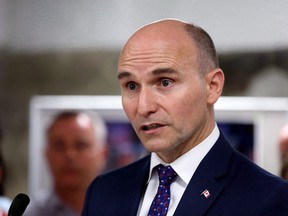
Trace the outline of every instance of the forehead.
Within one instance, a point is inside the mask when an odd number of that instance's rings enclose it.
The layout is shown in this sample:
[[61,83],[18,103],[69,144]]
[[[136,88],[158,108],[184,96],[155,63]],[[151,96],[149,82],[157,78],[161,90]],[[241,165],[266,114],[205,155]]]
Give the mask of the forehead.
[[91,130],[89,129],[93,127],[93,125],[89,117],[85,115],[80,114],[80,115],[73,116],[63,117],[56,119],[52,125],[48,129],[48,134],[53,133],[61,131],[68,131],[68,132],[73,130],[74,132],[76,131]]
[[147,38],[144,39],[140,37],[138,41],[135,39],[127,43],[120,55],[118,65],[118,72],[127,71],[137,68],[138,71],[145,70],[149,69],[151,71],[157,69],[157,67],[166,68],[174,68],[175,70],[180,69],[184,65],[195,62],[196,52],[195,54],[193,43],[189,40],[181,40],[181,36],[178,40],[170,40],[170,38]]

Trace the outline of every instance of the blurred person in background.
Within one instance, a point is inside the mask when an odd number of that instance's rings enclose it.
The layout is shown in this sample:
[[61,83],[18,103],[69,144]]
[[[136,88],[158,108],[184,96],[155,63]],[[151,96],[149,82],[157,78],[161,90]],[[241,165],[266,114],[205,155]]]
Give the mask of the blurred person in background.
[[279,150],[280,154],[281,162],[287,161],[288,159],[288,123],[284,125],[281,129],[279,133],[279,142],[278,140],[279,146]]
[[281,165],[280,176],[285,179],[288,179],[288,123],[281,128],[281,129],[279,133],[279,141],[278,139],[279,147],[280,161]]
[[288,180],[288,161],[286,161],[282,163],[281,171],[280,175],[281,173],[281,177]]
[[65,111],[56,116],[56,117],[48,129],[46,134],[47,142],[45,149],[45,155],[51,172],[53,184],[53,190],[43,196],[36,199],[32,200],[24,215],[31,216],[76,216],[80,215],[82,209],[86,190],[91,181],[104,170],[106,166],[107,156],[106,142],[107,136],[106,126],[102,119],[95,113],[88,113],[72,111]]
[[0,127],[0,216],[6,216],[8,212],[9,206],[10,208],[11,200],[7,197],[5,196],[4,191],[5,172],[5,164],[2,152],[2,136],[3,134],[1,126]]

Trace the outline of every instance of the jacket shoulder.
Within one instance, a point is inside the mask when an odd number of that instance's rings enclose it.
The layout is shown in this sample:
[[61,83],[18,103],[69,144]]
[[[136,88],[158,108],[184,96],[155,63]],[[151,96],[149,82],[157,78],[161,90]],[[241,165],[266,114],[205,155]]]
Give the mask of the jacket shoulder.
[[106,173],[95,178],[89,187],[87,191],[85,200],[84,207],[82,214],[83,216],[90,215],[95,215],[97,209],[97,215],[120,215],[119,211],[122,211],[121,215],[130,215],[123,212],[128,211],[132,211],[134,216],[137,211],[138,205],[149,174],[150,156],[147,156],[142,159],[122,168]]

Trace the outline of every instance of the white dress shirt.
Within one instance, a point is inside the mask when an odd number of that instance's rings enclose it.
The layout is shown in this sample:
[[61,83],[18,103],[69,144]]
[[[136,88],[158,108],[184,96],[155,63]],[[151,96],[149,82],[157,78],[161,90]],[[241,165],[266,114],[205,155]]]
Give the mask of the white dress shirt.
[[79,214],[74,211],[61,200],[55,192],[54,190],[49,190],[51,191],[44,191],[39,192],[34,199],[31,199],[31,201],[23,215],[24,216],[79,216]]
[[162,164],[166,166],[170,165],[178,175],[175,181],[171,184],[170,189],[171,198],[168,211],[167,216],[171,216],[173,215],[188,184],[198,166],[202,160],[216,142],[220,134],[219,130],[216,124],[212,132],[206,139],[186,153],[174,161],[170,164],[166,163],[159,158],[156,153],[152,153],[151,156],[150,172],[145,193],[143,196],[139,206],[137,216],[147,216],[150,207],[158,188],[159,182],[157,171],[152,169],[159,164]]

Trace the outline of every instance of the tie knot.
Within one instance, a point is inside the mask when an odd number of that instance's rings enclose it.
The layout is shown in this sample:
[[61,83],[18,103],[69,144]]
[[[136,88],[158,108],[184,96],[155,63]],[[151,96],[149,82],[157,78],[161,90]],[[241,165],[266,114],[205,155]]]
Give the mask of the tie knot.
[[168,166],[164,166],[161,164],[157,166],[156,165],[156,169],[158,173],[160,185],[169,186],[175,179],[177,175],[177,174],[170,165]]

